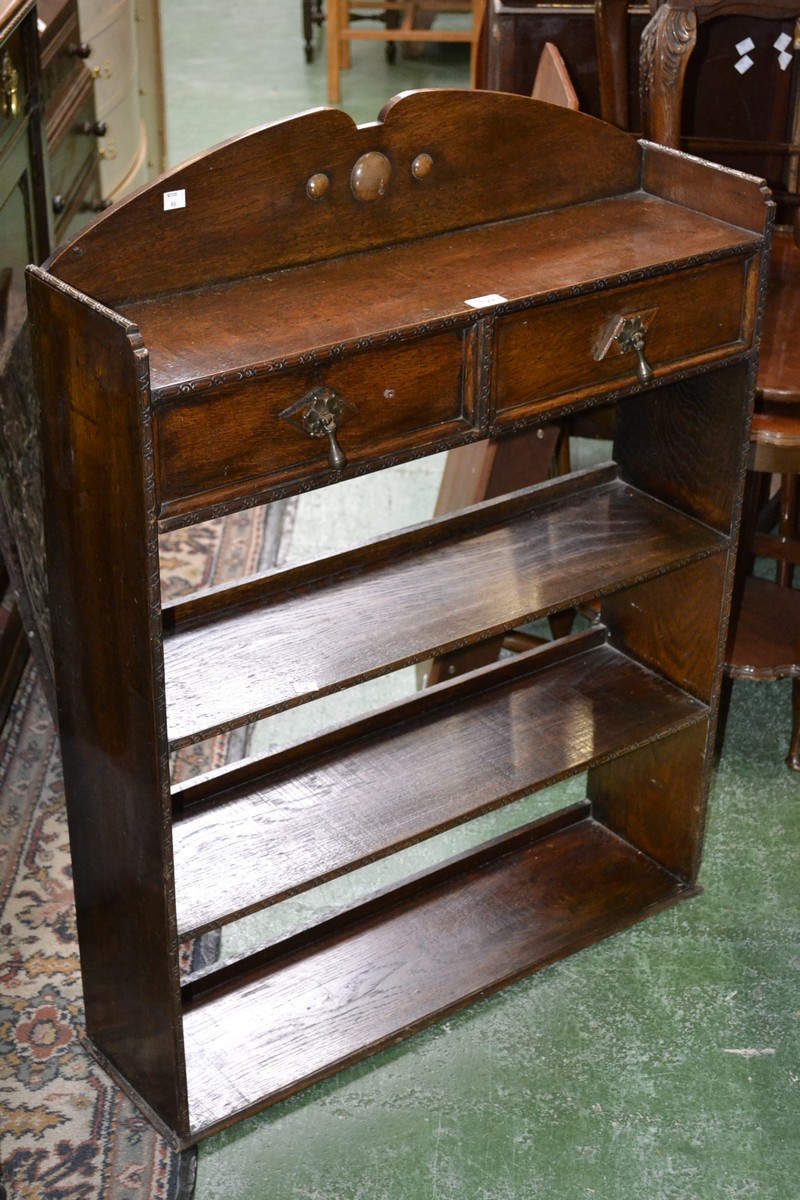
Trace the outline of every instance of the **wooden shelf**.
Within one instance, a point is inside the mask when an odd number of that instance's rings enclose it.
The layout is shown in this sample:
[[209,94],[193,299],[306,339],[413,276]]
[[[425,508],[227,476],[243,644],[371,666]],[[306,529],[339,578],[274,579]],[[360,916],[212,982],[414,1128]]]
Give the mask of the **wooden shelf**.
[[[708,708],[606,644],[602,628],[542,647],[420,695],[263,764],[252,764],[180,789],[181,799],[191,805],[175,821],[174,838],[178,931],[182,940],[316,884],[524,795],[552,781],[634,749],[707,716]],[[569,729],[569,737],[557,737],[559,727]]]
[[[589,818],[583,807],[542,821],[416,880],[399,898],[392,894],[276,948],[273,957],[225,988],[201,997],[184,1014],[190,1122],[195,1137],[283,1097],[520,978],[693,893],[696,889],[675,879],[651,860]],[[214,974],[205,983],[213,989]]]
[[164,647],[169,734],[174,748],[216,732],[480,639],[540,616],[659,574],[727,548],[726,538],[620,481],[613,465],[548,485],[539,485],[506,499],[490,502],[305,568],[171,607]]

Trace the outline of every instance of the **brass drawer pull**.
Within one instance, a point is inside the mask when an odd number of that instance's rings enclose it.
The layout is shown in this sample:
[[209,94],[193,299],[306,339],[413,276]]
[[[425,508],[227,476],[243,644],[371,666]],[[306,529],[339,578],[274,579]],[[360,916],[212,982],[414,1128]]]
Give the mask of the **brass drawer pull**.
[[616,334],[616,339],[622,352],[633,351],[637,357],[637,376],[640,382],[646,384],[653,380],[653,372],[645,356],[645,338],[646,328],[641,317],[637,316],[624,318],[620,329]]
[[327,389],[320,389],[320,393],[306,412],[304,423],[309,434],[313,437],[327,437],[329,442],[328,456],[330,465],[333,469],[340,470],[346,465],[346,458],[336,439],[336,431],[341,412],[341,406],[335,393]]
[[286,420],[312,437],[328,439],[328,460],[331,468],[339,472],[347,465],[347,459],[338,442],[336,434],[346,410],[356,411],[334,390],[324,385],[313,389],[292,406],[280,413],[280,418]]
[[0,68],[0,93],[2,97],[3,116],[9,120],[15,120],[18,116],[20,111],[19,94],[19,75],[7,51],[3,56]]
[[657,313],[656,307],[613,316],[603,327],[595,344],[594,357],[596,362],[602,361],[611,352],[621,355],[631,352],[635,353],[637,360],[636,376],[640,383],[647,384],[653,380],[653,371],[645,355],[645,341],[646,335]]

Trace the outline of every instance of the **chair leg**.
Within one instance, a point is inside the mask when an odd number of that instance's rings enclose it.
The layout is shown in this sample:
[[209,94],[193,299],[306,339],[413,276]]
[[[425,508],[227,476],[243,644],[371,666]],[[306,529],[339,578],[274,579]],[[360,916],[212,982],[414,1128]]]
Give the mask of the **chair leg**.
[[312,63],[314,55],[313,42],[312,0],[302,0],[302,20],[305,49],[305,55],[307,63]]
[[733,690],[733,680],[728,674],[724,672],[721,687],[714,750],[715,761],[719,761],[722,752]]
[[327,0],[327,75],[328,103],[332,105],[340,103],[341,99],[341,90],[340,73],[342,65],[341,54],[342,43],[340,34],[343,8],[345,0]]
[[794,677],[792,681],[792,733],[789,750],[786,761],[787,766],[792,770],[800,771],[800,678]]
[[[780,485],[780,509],[779,528],[781,540],[785,542],[793,542],[797,540],[798,526],[798,476],[793,474],[786,474],[781,476]],[[791,587],[793,582],[794,566],[790,561],[778,560],[777,569],[777,582],[782,586]]]

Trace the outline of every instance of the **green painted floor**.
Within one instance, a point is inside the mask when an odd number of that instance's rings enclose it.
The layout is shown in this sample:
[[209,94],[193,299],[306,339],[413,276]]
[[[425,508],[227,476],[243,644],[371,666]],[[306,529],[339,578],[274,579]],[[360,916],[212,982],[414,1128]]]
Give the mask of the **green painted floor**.
[[[783,767],[789,729],[789,689],[783,684],[737,684],[723,757],[714,781],[701,896],[558,965],[201,1145],[196,1200],[644,1200],[798,1200],[800,1188],[800,780]],[[222,6],[209,0],[163,0],[170,159],[174,163],[248,127],[322,105],[325,94],[324,35],[316,34],[322,57],[307,66],[302,49],[299,0]],[[411,87],[467,84],[466,52],[460,47],[429,48],[422,59],[387,65],[380,45],[356,45],[352,70],[344,78],[343,105],[358,121],[373,120],[390,95]],[[438,477],[433,464],[397,475],[383,498],[386,523],[405,523],[428,516]],[[355,541],[371,531],[376,507],[374,493],[350,489],[338,507],[336,522],[342,541]],[[255,935],[300,919],[342,897],[324,893],[260,919]],[[322,519],[303,497],[292,538],[297,553],[316,552]],[[559,806],[579,793],[580,780],[526,802],[526,812]],[[497,828],[497,818],[450,838],[485,837]]]

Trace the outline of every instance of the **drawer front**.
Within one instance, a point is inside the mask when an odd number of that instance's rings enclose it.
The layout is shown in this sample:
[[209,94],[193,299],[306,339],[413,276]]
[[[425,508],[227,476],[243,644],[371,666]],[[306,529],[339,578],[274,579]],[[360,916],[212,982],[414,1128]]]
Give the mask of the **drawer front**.
[[[58,139],[50,141],[50,167],[51,189],[57,211],[63,211],[56,198],[62,196],[65,202],[71,200],[78,182],[87,173],[89,163],[99,161],[97,137],[93,131],[94,121],[94,105],[91,82],[87,77],[83,97],[78,108],[71,114],[69,120],[60,132]],[[90,131],[85,133],[85,126]]]
[[67,12],[63,12],[40,36],[40,94],[48,125],[59,102],[59,92],[70,90],[74,85],[75,77],[88,71],[76,51],[81,41],[77,11]]
[[494,352],[493,418],[496,423],[552,408],[584,393],[599,395],[637,382],[637,355],[633,349],[623,352],[614,336],[622,318],[640,319],[644,330],[644,355],[656,378],[680,364],[716,351],[733,351],[747,347],[752,339],[750,306],[744,302],[749,260],[734,259],[668,277],[501,318],[497,324]]
[[95,82],[95,95],[98,118],[105,119],[119,103],[123,95],[136,88],[137,54],[135,27],[135,6],[132,0],[121,3],[100,5],[102,10],[87,22],[81,5],[81,31],[91,50],[87,63]]
[[54,225],[55,243],[59,244],[66,241],[76,234],[92,217],[94,213],[101,211],[101,198],[99,172],[96,162],[89,161],[84,172],[75,182],[75,190],[63,212],[56,217]]
[[469,331],[459,330],[417,341],[347,355],[335,362],[254,379],[165,403],[156,409],[155,424],[161,512],[165,516],[235,497],[255,489],[280,487],[330,475],[331,444],[325,435],[313,436],[304,428],[304,416],[315,400],[306,396],[334,393],[342,410],[334,436],[350,467],[390,454],[407,451],[473,427],[472,408],[466,363],[470,340]]

